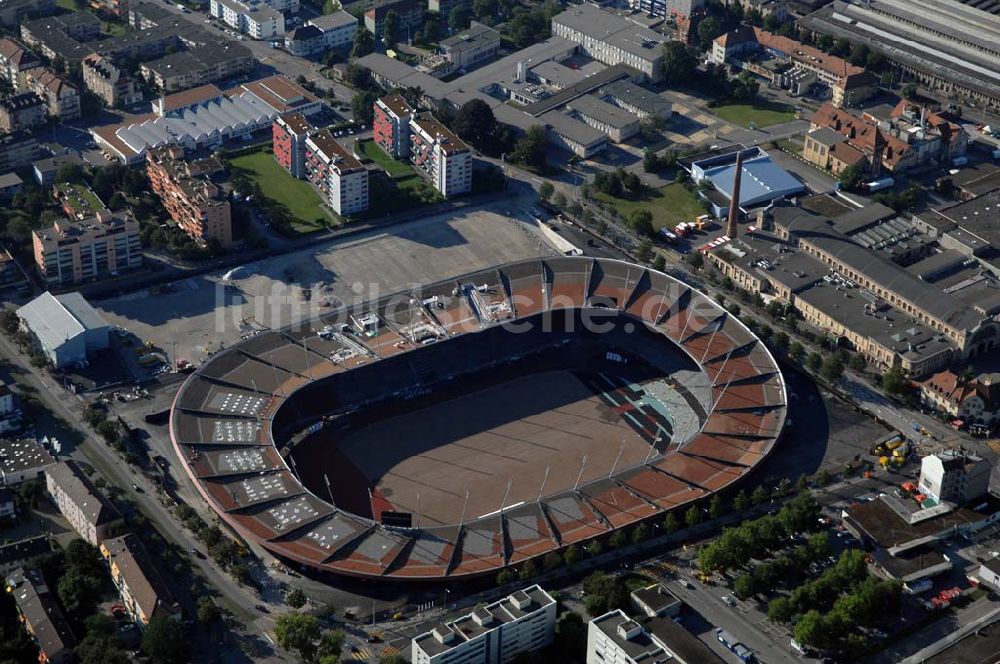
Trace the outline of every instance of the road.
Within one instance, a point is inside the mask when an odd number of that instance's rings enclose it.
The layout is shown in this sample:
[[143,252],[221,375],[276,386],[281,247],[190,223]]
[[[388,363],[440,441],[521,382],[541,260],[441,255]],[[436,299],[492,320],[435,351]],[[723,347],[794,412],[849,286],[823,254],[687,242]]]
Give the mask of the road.
[[[204,556],[205,550],[156,498],[156,489],[144,476],[123,463],[120,457],[88,431],[81,429],[73,429],[84,437],[82,443],[74,449],[63,448],[73,457],[84,460],[94,467],[112,484],[121,488],[152,521],[161,535],[184,551],[199,550]],[[37,390],[36,394],[50,412],[65,423],[81,422],[83,407],[79,400],[67,398],[67,392],[49,376],[28,364],[8,338],[0,335],[0,355],[6,358],[23,382]],[[273,618],[256,614],[251,608],[260,601],[256,595],[235,583],[233,578],[219,568],[207,557],[191,557],[191,564],[215,587],[230,611],[262,636],[273,628]],[[271,649],[260,642],[254,661],[286,662],[283,657],[262,657],[258,654]],[[134,483],[143,490],[137,493],[130,488]],[[60,440],[71,441],[72,435],[63,435]]]

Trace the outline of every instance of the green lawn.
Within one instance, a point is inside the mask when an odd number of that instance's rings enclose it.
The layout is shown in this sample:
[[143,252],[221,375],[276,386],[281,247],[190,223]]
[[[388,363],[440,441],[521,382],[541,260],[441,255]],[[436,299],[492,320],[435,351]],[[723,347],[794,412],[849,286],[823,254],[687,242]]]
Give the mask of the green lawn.
[[751,104],[723,104],[707,110],[733,124],[746,128],[751,121],[759,128],[791,121],[795,119],[794,111],[791,106],[780,104],[758,101]]
[[390,177],[396,178],[414,174],[413,170],[408,164],[391,158],[374,140],[365,141],[361,144],[362,152],[365,156],[377,164],[381,168],[389,173]]
[[57,7],[68,11],[73,12],[77,11],[77,6],[74,0],[56,0]]
[[86,186],[76,184],[64,183],[59,186],[62,196],[62,200],[66,201],[76,213],[95,214],[104,206],[95,193]]
[[408,176],[397,178],[390,180],[383,175],[377,176],[373,172],[370,182],[369,209],[364,216],[377,217],[428,204],[436,203],[443,200],[440,195],[427,180],[414,171]]
[[323,201],[318,193],[308,182],[294,178],[279,165],[270,151],[262,150],[232,158],[230,162],[233,168],[240,170],[249,178],[258,184],[266,197],[283,206],[297,219],[298,223],[293,225],[296,231],[306,233],[321,229],[333,222],[333,218],[323,206]]
[[622,217],[627,218],[635,209],[648,209],[652,214],[654,227],[658,229],[665,226],[673,226],[683,221],[691,221],[706,212],[696,194],[689,191],[681,184],[673,183],[658,189],[645,187],[641,196],[635,199],[616,198],[600,193],[596,194],[598,199],[613,205]]

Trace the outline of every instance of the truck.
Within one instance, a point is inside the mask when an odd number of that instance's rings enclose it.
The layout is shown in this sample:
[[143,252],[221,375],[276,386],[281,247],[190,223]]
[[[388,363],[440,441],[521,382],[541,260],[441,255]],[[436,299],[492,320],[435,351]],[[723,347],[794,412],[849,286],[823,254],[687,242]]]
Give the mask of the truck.
[[720,643],[722,643],[726,648],[731,649],[738,644],[738,642],[735,637],[721,628],[716,628],[716,636]]
[[755,655],[753,651],[741,644],[738,643],[731,648],[732,651],[742,662],[749,663],[756,661]]
[[662,227],[659,232],[662,239],[666,242],[671,245],[676,243],[678,239],[677,235],[665,227]]
[[959,168],[965,166],[968,162],[968,158],[965,156],[960,156],[953,159],[952,164],[955,168]]
[[866,183],[863,188],[870,193],[878,191],[892,187],[896,181],[891,177],[885,177],[874,181]]

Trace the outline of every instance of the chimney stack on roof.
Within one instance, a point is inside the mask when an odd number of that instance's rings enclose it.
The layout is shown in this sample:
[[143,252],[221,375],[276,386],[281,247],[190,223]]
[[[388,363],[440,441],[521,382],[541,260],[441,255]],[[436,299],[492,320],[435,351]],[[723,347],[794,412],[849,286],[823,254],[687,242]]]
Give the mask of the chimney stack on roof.
[[735,167],[731,199],[729,208],[726,235],[733,240],[737,237],[740,209],[739,204],[742,172],[743,156],[743,148],[737,152]]

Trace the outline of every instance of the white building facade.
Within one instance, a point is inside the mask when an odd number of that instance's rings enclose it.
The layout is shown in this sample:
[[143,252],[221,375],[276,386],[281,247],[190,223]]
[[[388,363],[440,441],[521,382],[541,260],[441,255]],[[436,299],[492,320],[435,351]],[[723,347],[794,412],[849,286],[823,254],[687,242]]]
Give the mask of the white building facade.
[[260,0],[210,0],[209,10],[212,16],[219,18],[231,27],[257,40],[269,40],[283,37],[285,30],[284,17],[282,13]]
[[553,641],[556,617],[556,601],[537,585],[515,592],[506,598],[475,610],[470,614],[451,622],[439,625],[432,630],[414,638],[411,645],[411,663],[416,664],[507,664],[520,654],[540,649]]

